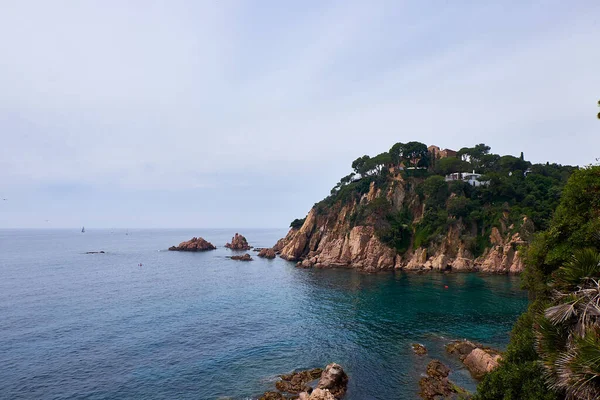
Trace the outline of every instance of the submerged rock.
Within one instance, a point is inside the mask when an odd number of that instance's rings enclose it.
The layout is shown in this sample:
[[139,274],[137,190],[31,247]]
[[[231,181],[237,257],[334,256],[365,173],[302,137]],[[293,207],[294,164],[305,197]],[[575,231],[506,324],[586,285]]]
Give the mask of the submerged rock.
[[234,237],[232,238],[231,243],[227,243],[224,247],[234,250],[250,250],[252,247],[248,245],[246,238],[242,235],[235,233]]
[[172,246],[167,250],[174,251],[189,251],[193,252],[200,251],[214,250],[217,248],[213,244],[200,237],[199,238],[193,237],[191,240],[182,242],[177,246]]
[[422,355],[427,354],[427,350],[425,346],[417,343],[413,343],[415,344],[412,344],[412,348],[415,354],[420,355]]
[[274,259],[276,256],[275,251],[271,248],[263,248],[265,249],[260,249],[260,250],[257,255],[259,257],[270,259]]
[[250,254],[247,253],[243,255],[233,256],[229,257],[233,260],[244,261],[253,261],[253,259],[250,255]]

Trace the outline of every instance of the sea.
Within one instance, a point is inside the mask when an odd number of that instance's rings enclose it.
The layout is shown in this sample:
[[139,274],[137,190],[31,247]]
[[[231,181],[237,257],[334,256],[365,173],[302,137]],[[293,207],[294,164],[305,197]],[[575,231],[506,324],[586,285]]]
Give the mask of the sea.
[[[482,275],[474,273],[404,273],[399,271],[370,274],[344,269],[301,269],[282,259],[267,260],[256,257],[250,262],[233,261],[228,257],[237,253],[222,247],[236,233],[235,229],[124,230],[86,228],[85,234],[77,230],[0,230],[0,399],[256,399],[266,391],[273,390],[279,374],[327,365],[332,362],[340,363],[350,377],[345,400],[392,399],[417,399],[418,382],[430,360],[439,359],[451,367],[451,380],[473,392],[477,384],[457,359],[446,354],[443,346],[452,340],[465,338],[504,350],[512,325],[529,304],[526,293],[519,288],[519,277]],[[254,247],[269,247],[286,234],[286,230],[239,230]],[[167,248],[198,235],[218,246],[217,250],[199,253],[173,252]],[[411,343],[423,343],[429,351],[424,357],[413,354]]]

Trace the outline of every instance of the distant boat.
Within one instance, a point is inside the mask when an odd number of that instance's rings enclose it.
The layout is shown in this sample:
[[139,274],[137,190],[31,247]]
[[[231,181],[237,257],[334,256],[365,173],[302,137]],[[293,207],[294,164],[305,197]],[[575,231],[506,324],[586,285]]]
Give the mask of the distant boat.
[[82,227],[81,233],[85,233],[85,229],[86,228]]

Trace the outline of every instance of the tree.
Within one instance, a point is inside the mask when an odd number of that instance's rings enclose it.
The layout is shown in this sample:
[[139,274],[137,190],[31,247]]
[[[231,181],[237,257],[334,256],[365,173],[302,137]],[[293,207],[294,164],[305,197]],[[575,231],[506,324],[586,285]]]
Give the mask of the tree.
[[368,155],[363,155],[365,156],[360,157],[353,161],[352,166],[352,167],[356,173],[362,176],[366,174],[367,168],[370,158]]
[[403,148],[402,158],[409,163],[414,167],[428,167],[429,163],[429,153],[426,145],[420,142],[413,141],[405,144]]
[[389,151],[389,154],[391,158],[391,160],[395,165],[399,165],[402,160],[402,158],[404,151],[405,144],[400,142],[399,142],[395,144],[394,144]]
[[471,169],[471,164],[458,158],[454,157],[446,157],[438,160],[434,168],[435,172],[441,175],[446,175],[457,172],[469,172]]
[[479,169],[486,155],[488,155],[491,148],[481,142],[472,148],[462,147],[457,153],[457,157],[464,161],[470,162],[474,168]]

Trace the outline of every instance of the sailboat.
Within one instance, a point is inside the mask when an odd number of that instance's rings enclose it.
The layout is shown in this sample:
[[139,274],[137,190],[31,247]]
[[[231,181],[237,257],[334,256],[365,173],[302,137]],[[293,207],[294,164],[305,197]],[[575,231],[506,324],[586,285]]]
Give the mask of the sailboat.
[[85,229],[86,228],[82,227],[81,233],[85,233]]

